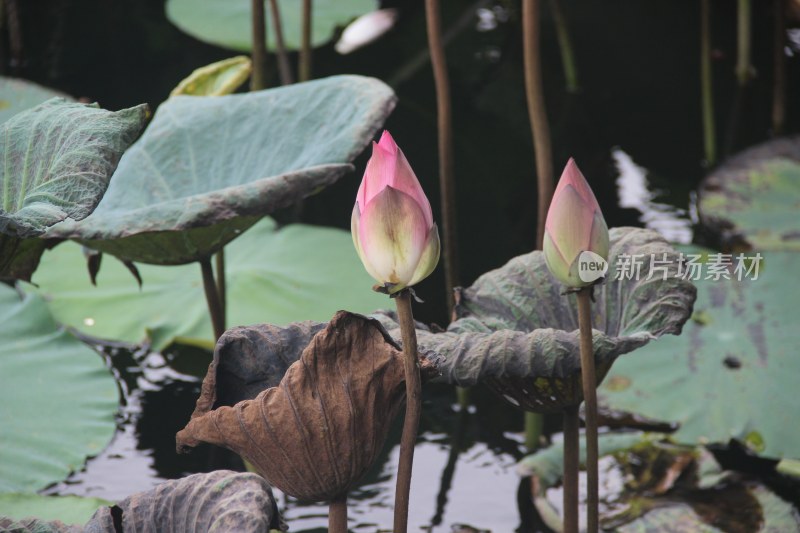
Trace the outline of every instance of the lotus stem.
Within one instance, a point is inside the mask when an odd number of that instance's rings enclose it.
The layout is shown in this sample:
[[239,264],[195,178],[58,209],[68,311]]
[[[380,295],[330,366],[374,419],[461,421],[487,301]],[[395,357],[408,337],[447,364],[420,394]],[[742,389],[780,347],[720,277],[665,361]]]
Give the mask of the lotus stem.
[[525,445],[528,451],[532,452],[538,449],[542,432],[543,418],[541,414],[527,411],[525,413]]
[[542,249],[545,222],[547,213],[553,192],[553,173],[550,134],[545,107],[542,82],[540,54],[540,9],[539,0],[523,0],[522,9],[524,49],[524,64],[526,97],[533,140],[536,163],[538,192],[537,241],[537,249]]
[[214,332],[214,338],[215,342],[221,337],[225,329],[224,321],[221,310],[219,295],[212,268],[210,256],[199,260],[201,268],[205,294]]
[[549,4],[554,21],[557,35],[565,78],[565,86],[568,93],[575,94],[580,91],[577,68],[566,18],[563,12],[560,0],[549,0]]
[[738,0],[737,21],[737,30],[738,34],[736,75],[740,86],[744,86],[749,82],[751,75],[751,4],[750,0]]
[[329,509],[329,533],[347,533],[348,529],[347,512],[347,496],[345,495],[330,502]]
[[713,87],[712,83],[711,54],[710,0],[701,0],[701,90],[705,163],[712,166],[716,160],[716,136],[714,118]]
[[395,298],[400,326],[403,345],[403,354],[406,383],[406,412],[402,431],[396,488],[393,533],[407,533],[410,486],[415,446],[421,412],[421,383],[417,352],[417,341],[411,303],[411,295],[408,289],[400,291]]
[[784,50],[786,44],[785,13],[786,6],[784,0],[774,0],[774,60],[772,121],[773,135],[780,135],[783,131],[785,123],[786,105],[786,58]]
[[225,258],[224,247],[215,254],[216,280],[217,293],[220,305],[221,317],[224,330],[226,322],[226,310],[227,294],[225,266]]
[[577,293],[578,309],[578,317],[580,333],[580,348],[583,392],[585,405],[586,468],[587,476],[587,533],[597,533],[599,525],[598,504],[599,497],[597,413],[596,377],[592,336],[591,313],[591,287],[582,289]]
[[275,36],[279,75],[282,86],[293,84],[293,78],[286,48],[284,42],[282,26],[282,21],[277,0],[269,0],[270,5],[272,25]]
[[578,491],[579,479],[579,405],[564,407],[563,414],[563,494],[563,533],[578,533],[579,499]]
[[437,107],[437,119],[439,159],[439,174],[443,228],[443,251],[445,275],[446,299],[450,316],[452,317],[455,303],[453,289],[460,284],[459,279],[456,215],[456,206],[452,140],[452,126],[450,92],[446,61],[441,33],[439,0],[425,0],[427,35],[435,84]]
[[252,91],[264,89],[267,86],[266,75],[266,63],[267,59],[266,40],[266,30],[264,0],[251,0],[252,49],[251,55],[252,65],[251,83],[250,87]]
[[311,80],[312,56],[311,37],[312,23],[312,0],[303,0],[302,11],[302,32],[301,47],[299,57],[298,74],[300,82]]

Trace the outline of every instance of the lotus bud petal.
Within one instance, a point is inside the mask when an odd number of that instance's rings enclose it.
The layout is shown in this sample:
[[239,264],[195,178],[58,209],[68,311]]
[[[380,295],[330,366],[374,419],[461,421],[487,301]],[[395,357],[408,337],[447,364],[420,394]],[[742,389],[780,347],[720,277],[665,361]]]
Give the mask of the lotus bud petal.
[[547,214],[543,247],[544,256],[549,270],[557,279],[569,287],[578,288],[590,285],[592,281],[584,281],[579,274],[579,258],[582,252],[590,251],[607,261],[609,246],[608,229],[597,200],[583,175],[571,158],[563,172],[555,191]]
[[439,258],[440,244],[437,227],[433,220],[431,206],[406,158],[389,133],[385,131],[378,143],[373,143],[373,152],[359,188],[351,219],[351,232],[356,250],[367,271],[378,283],[376,287],[385,292],[392,294],[417,283],[425,278],[434,270]]

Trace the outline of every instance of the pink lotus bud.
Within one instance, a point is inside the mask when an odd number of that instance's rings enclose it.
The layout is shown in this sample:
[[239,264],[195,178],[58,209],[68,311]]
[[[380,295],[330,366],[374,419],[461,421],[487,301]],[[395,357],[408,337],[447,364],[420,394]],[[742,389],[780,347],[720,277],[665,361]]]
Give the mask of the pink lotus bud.
[[[543,250],[547,266],[553,275],[560,281],[570,287],[577,288],[589,285],[600,276],[580,270],[581,260],[593,268],[602,267],[607,268],[606,260],[608,256],[609,244],[608,229],[598,203],[589,185],[572,158],[567,164],[558,183],[551,202],[546,219]],[[581,258],[582,252],[591,252],[597,256],[586,254]],[[586,260],[587,256],[595,260]]]
[[379,282],[373,289],[391,294],[414,285],[428,276],[438,264],[440,245],[437,226],[433,221],[430,204],[406,158],[389,133],[385,130],[380,141],[373,144],[373,151],[359,189],[351,220],[351,230],[355,248],[368,273]]

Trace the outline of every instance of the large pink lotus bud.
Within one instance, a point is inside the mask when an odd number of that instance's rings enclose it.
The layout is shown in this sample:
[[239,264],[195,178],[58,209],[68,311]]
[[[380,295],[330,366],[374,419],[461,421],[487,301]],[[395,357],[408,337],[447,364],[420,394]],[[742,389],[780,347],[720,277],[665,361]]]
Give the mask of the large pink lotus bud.
[[557,279],[569,287],[577,288],[587,286],[600,277],[606,271],[609,246],[608,229],[597,200],[583,175],[573,160],[569,159],[554,193],[547,215],[543,245],[543,251],[548,268]]
[[378,283],[373,289],[391,294],[414,285],[428,276],[438,264],[440,245],[437,225],[433,222],[431,206],[406,158],[389,133],[385,130],[380,141],[373,144],[373,151],[359,189],[351,220],[351,230],[356,250],[367,271]]

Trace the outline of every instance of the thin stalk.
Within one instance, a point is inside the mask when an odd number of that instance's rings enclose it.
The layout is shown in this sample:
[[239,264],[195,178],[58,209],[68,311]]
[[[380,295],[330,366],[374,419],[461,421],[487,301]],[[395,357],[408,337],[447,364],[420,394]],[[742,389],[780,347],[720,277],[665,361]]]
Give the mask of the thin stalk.
[[773,60],[774,66],[772,120],[773,135],[780,135],[783,131],[785,123],[786,105],[786,56],[784,50],[786,45],[785,10],[786,8],[784,0],[774,0],[774,55]]
[[563,468],[564,472],[563,481],[563,533],[578,533],[579,515],[579,498],[578,494],[579,474],[579,405],[564,407],[563,414],[563,435],[564,440],[563,451]]
[[566,18],[563,12],[560,0],[549,0],[549,5],[554,20],[565,78],[565,84],[567,92],[573,94],[578,93],[580,89],[578,78],[578,74],[573,49]]
[[538,196],[537,249],[542,249],[545,222],[547,212],[553,192],[553,171],[550,136],[545,107],[542,82],[540,51],[540,5],[539,0],[523,0],[522,7],[524,50],[524,64],[526,97],[533,140],[537,172]]
[[599,479],[598,472],[597,402],[596,391],[596,377],[592,336],[591,313],[591,288],[584,288],[577,293],[578,309],[578,318],[580,333],[580,348],[583,390],[585,406],[586,469],[587,475],[587,533],[597,533],[599,525],[598,504]]
[[527,411],[525,413],[525,445],[528,451],[532,452],[538,449],[542,432],[543,418],[541,414]]
[[20,20],[19,7],[18,0],[6,0],[6,15],[12,63],[12,71],[17,73],[21,69],[23,61],[23,45],[22,28]]
[[737,44],[737,57],[736,74],[740,86],[744,86],[749,82],[751,73],[751,0],[738,0],[737,21],[737,31],[738,35]]
[[347,533],[348,529],[347,514],[347,496],[345,495],[329,503],[329,533]]
[[701,50],[700,54],[701,70],[701,95],[705,161],[707,165],[713,165],[716,160],[716,135],[714,119],[713,84],[711,60],[710,0],[701,0]]
[[224,321],[222,317],[221,308],[219,297],[211,263],[210,256],[199,260],[201,268],[204,289],[214,332],[215,342],[221,337],[225,329]]
[[421,411],[421,383],[417,352],[417,341],[411,303],[411,293],[407,290],[402,290],[395,298],[403,345],[403,353],[406,383],[406,410],[401,439],[400,454],[397,476],[393,533],[407,533],[409,498],[414,452]]
[[264,0],[251,0],[252,47],[251,57],[252,61],[251,90],[260,90],[266,88],[267,84],[266,75],[266,63],[267,59],[266,40],[266,26],[265,19]]
[[427,34],[436,90],[439,161],[439,175],[444,238],[443,243],[443,250],[445,274],[446,298],[450,317],[453,316],[454,303],[453,289],[460,284],[459,279],[456,215],[455,181],[453,169],[452,124],[449,82],[443,43],[441,33],[441,24],[438,0],[425,0]]
[[275,34],[276,48],[278,63],[279,74],[281,81],[281,85],[289,85],[293,83],[293,78],[286,48],[284,42],[281,16],[277,0],[269,0],[273,30]]
[[223,328],[224,328],[226,321],[226,304],[227,298],[225,264],[225,258],[224,247],[215,255],[216,279],[216,284],[218,297],[220,305]]
[[312,22],[312,0],[303,0],[302,11],[302,32],[301,47],[299,55],[298,76],[301,82],[311,80],[312,56],[311,38]]

